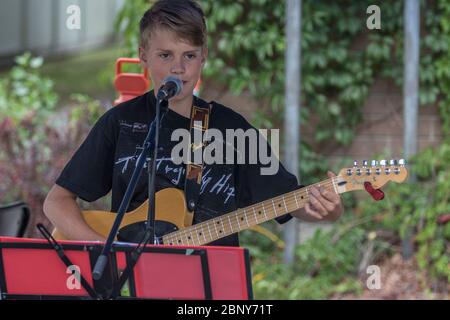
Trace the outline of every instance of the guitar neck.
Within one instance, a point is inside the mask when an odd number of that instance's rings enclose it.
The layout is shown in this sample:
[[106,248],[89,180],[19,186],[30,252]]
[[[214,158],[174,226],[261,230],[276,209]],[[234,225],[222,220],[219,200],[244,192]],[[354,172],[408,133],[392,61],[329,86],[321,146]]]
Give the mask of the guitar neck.
[[323,187],[327,190],[336,193],[342,193],[343,191],[338,185],[337,177],[325,180],[273,198],[248,207],[239,209],[230,213],[206,221],[181,230],[179,230],[163,236],[163,243],[169,245],[191,245],[198,246],[203,245],[262,223],[276,218],[304,207],[309,200],[309,190],[312,186]]

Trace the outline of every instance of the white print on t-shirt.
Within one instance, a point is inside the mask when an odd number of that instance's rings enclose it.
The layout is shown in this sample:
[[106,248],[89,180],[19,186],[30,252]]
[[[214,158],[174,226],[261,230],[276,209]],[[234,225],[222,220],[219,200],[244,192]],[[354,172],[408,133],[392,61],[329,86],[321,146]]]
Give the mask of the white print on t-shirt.
[[[226,194],[227,196],[224,201],[224,204],[226,204],[230,198],[235,197],[235,188],[231,185],[229,181],[231,174],[225,175],[223,173],[220,179],[215,179],[217,183],[213,184],[210,182],[214,179],[209,176],[212,169],[208,169],[202,176],[202,182],[201,186],[200,193],[201,194],[206,191],[210,193],[214,193],[214,191],[217,196],[220,193]],[[209,189],[205,189],[208,187],[209,185]]]
[[147,133],[148,131],[148,125],[144,123],[141,123],[135,122],[132,124],[130,124],[123,120],[120,120],[119,123],[122,126],[132,129],[133,134],[135,132]]
[[[200,194],[207,193],[225,196],[223,203],[226,204],[230,199],[235,197],[235,188],[230,181],[232,174],[223,174],[219,177],[215,177],[211,176],[211,169],[207,169],[202,176],[202,182],[200,192]],[[171,178],[171,182],[176,186],[180,185],[181,179],[184,175],[186,169],[182,166],[172,166],[173,162],[171,157],[163,157],[156,160],[156,170],[164,172],[167,177]],[[134,161],[137,165],[136,156],[120,157],[115,163],[115,165],[123,164],[121,172],[123,175],[127,170],[130,161]],[[146,168],[148,162],[146,162],[143,167]]]

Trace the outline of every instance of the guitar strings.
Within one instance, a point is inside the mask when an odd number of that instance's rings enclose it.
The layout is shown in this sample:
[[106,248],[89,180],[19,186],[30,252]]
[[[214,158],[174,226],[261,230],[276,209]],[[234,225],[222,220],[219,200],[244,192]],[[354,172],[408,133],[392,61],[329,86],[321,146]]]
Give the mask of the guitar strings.
[[[299,205],[297,197],[296,193],[307,193],[307,191],[302,188],[294,191],[292,194],[286,194],[283,199],[279,196],[262,202],[261,204],[257,204],[246,208],[242,208],[233,212],[204,222],[185,229],[182,229],[171,234],[162,237],[164,238],[173,244],[173,242],[184,243],[184,238],[186,238],[186,242],[196,244],[195,237],[192,236],[195,230],[199,244],[203,243],[207,243],[212,241],[248,228],[251,225],[259,224],[303,207],[305,201]],[[247,212],[251,207],[254,209],[261,209],[264,211],[267,206],[269,206],[268,210],[270,215],[269,217],[265,216],[262,220],[255,217],[255,213],[252,215]],[[271,208],[274,205],[275,201],[280,201],[284,200],[286,207],[294,207],[294,209],[289,209],[281,214]],[[239,222],[239,215],[242,222],[245,216],[248,225],[244,228],[242,228]],[[217,230],[215,222],[221,222],[224,228],[220,230],[220,234]],[[208,242],[205,233],[205,227],[207,227],[210,234]],[[330,188],[331,184],[322,182],[321,185]],[[213,236],[211,224],[214,227],[217,237]],[[229,224],[223,222],[228,216],[229,220]],[[273,202],[272,206],[266,202]],[[203,239],[199,240],[201,235],[203,235]],[[231,223],[231,218],[233,218],[233,223]],[[179,241],[171,241],[171,239],[177,240]],[[230,226],[228,231],[228,225]]]
[[[283,195],[270,199],[266,200],[258,204],[245,208],[241,208],[232,212],[213,219],[211,219],[188,228],[180,230],[164,236],[162,237],[173,243],[178,241],[170,241],[170,239],[178,240],[180,244],[185,242],[185,241],[180,240],[186,237],[186,242],[191,242],[196,243],[192,236],[194,230],[198,235],[202,234],[205,241],[204,242],[197,236],[199,243],[207,243],[219,238],[221,238],[228,235],[226,228],[220,230],[225,233],[219,236],[219,234],[215,226],[216,220],[224,220],[227,216],[233,219],[233,223],[230,223],[231,229],[230,227],[231,234],[247,228],[242,228],[237,218],[241,215],[241,221],[243,221],[242,213],[246,217],[246,221],[250,220],[252,224],[259,224],[285,214],[296,210],[297,209],[289,210],[280,214],[268,207],[270,217],[265,216],[264,220],[253,218],[255,215],[249,215],[246,211],[253,206],[254,209],[258,208],[264,211],[267,206],[273,207],[266,202],[276,202],[283,200]],[[284,200],[291,206],[298,209],[304,206],[304,203],[298,206],[298,199],[296,199],[297,195],[301,197],[302,193],[308,195],[308,190],[311,186],[320,185],[324,186],[327,188],[332,189],[331,187],[335,181],[330,179],[299,189],[289,192],[284,195]],[[210,234],[210,241],[207,241],[204,230],[206,226]],[[212,236],[210,225],[214,225],[217,237]],[[223,228],[228,225],[222,222],[222,223]],[[197,232],[201,230],[201,234]],[[246,224],[249,226],[250,222]],[[276,215],[272,217],[274,213]]]
[[[309,189],[313,186],[321,186],[336,193],[336,177],[334,177],[287,193],[245,208],[241,208],[237,210],[203,222],[184,229],[179,230],[166,235],[162,236],[164,244],[173,244],[177,242],[181,244],[192,242],[194,245],[196,241],[192,235],[196,233],[199,245],[208,243],[215,240],[240,231],[246,229],[252,225],[259,224],[271,220],[275,218],[304,207],[309,198]],[[281,202],[286,205],[281,207],[284,212],[279,214],[274,207],[275,203]],[[247,222],[247,228],[242,228],[239,222],[239,218],[244,222],[243,217]],[[255,216],[256,211],[265,213],[261,220]],[[221,235],[217,230],[216,223],[222,221]],[[213,225],[217,236],[216,238],[212,234],[210,225]],[[205,227],[210,234],[209,242],[205,234]],[[228,216],[229,223],[223,222]],[[254,211],[253,215],[247,212]],[[284,211],[287,207],[289,211]],[[229,225],[229,230],[225,227]],[[200,240],[201,235],[204,240]],[[295,207],[292,210],[288,208]],[[269,214],[268,218],[266,208]],[[268,204],[272,201],[272,205]]]

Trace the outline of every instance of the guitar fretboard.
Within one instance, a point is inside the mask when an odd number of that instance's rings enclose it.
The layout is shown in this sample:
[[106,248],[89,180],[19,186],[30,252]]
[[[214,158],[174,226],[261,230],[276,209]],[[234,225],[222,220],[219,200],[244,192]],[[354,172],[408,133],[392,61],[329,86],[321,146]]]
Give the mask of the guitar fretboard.
[[309,190],[312,186],[323,187],[327,190],[338,193],[335,177],[320,182],[273,198],[248,207],[239,209],[230,213],[223,215],[175,232],[163,236],[163,243],[167,245],[181,245],[198,246],[203,245],[262,223],[276,218],[304,207],[309,200]]

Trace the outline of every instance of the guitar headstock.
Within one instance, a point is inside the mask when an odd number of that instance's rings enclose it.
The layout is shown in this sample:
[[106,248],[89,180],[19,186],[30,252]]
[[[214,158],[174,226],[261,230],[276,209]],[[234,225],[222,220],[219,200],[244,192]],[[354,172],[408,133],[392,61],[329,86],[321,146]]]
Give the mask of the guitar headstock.
[[357,161],[354,162],[354,166],[350,168],[345,168],[341,169],[337,178],[336,177],[337,188],[340,193],[356,190],[365,190],[364,183],[369,181],[375,189],[379,189],[387,183],[391,181],[398,183],[404,182],[407,178],[408,174],[404,159],[399,160],[390,160],[388,163],[385,159],[380,161],[372,160],[369,165],[367,160],[363,161],[361,166],[359,166]]

